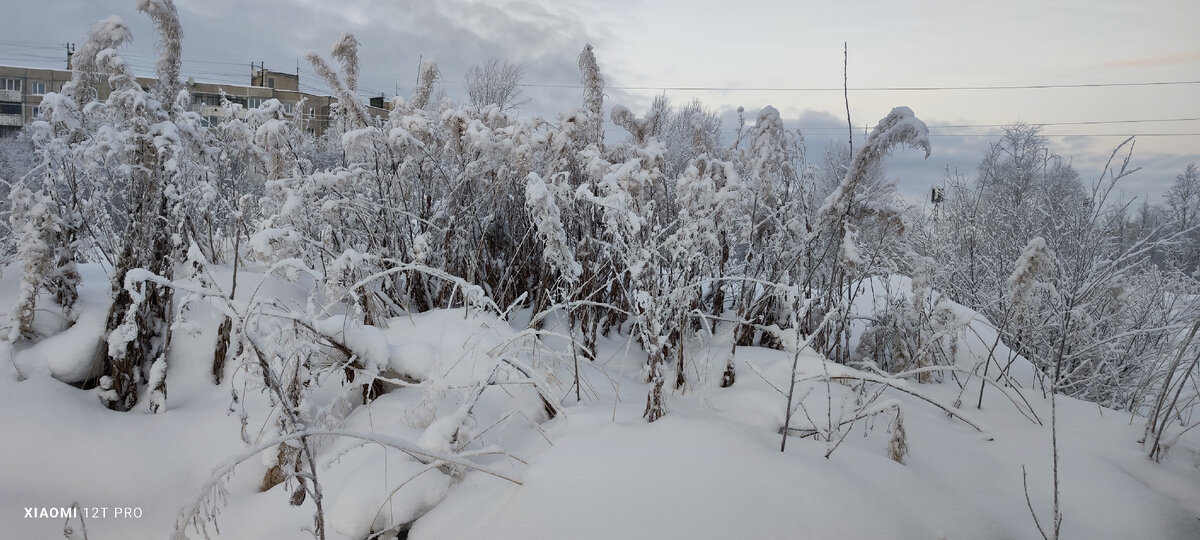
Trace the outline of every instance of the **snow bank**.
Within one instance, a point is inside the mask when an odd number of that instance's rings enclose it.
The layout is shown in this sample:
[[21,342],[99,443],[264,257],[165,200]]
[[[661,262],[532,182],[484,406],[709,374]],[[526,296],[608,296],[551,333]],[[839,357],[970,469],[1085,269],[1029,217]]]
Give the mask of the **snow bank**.
[[[47,374],[65,383],[77,383],[98,375],[99,367],[96,361],[99,338],[104,329],[108,306],[109,279],[103,268],[95,264],[81,264],[78,269],[82,277],[80,288],[80,298],[77,304],[78,318],[74,325],[64,329],[62,319],[56,316],[62,311],[57,306],[49,307],[54,301],[44,294],[39,296],[39,305],[48,307],[40,310],[34,324],[40,334],[47,336],[30,345],[18,344],[12,351],[13,360],[26,375]],[[12,268],[2,274],[4,278],[0,282],[6,292],[15,289],[15,285],[10,288],[10,280],[14,285],[20,277],[20,269]]]
[[378,458],[363,464],[338,481],[341,485],[330,500],[328,522],[333,530],[349,538],[364,538],[373,532],[408,523],[442,500],[449,486],[450,479],[436,467],[422,464],[408,456],[391,452],[383,459],[387,461],[387,467],[381,469]]
[[729,421],[718,421],[677,410],[652,425],[638,419],[610,424],[603,409],[594,409],[583,415],[576,414],[570,422],[588,425],[584,430],[573,425],[556,432],[555,445],[530,462],[523,486],[513,487],[482,479],[456,488],[452,496],[416,523],[409,538],[577,539],[648,538],[726,539],[1003,537],[1005,528],[985,513],[959,502],[953,494],[922,481],[913,471],[884,459],[874,459],[851,452],[831,461],[811,452],[779,453],[774,435]]
[[[356,325],[336,316],[319,321],[319,331],[344,342],[372,366],[415,380],[349,411],[338,427],[352,433],[375,433],[436,453],[503,449],[509,453],[472,455],[471,460],[524,482],[521,486],[467,469],[422,463],[408,454],[348,437],[322,437],[316,454],[331,539],[356,539],[413,521],[410,539],[473,538],[544,540],[564,538],[1039,538],[1026,505],[1020,470],[1027,468],[1032,505],[1044,516],[1049,507],[1050,428],[1031,422],[997,390],[989,389],[978,409],[977,381],[960,388],[950,376],[939,384],[898,383],[946,407],[961,401],[960,412],[988,427],[985,435],[923,400],[895,389],[884,390],[874,409],[897,403],[903,411],[909,453],[905,466],[887,459],[889,413],[856,422],[829,459],[825,440],[791,437],[785,454],[778,452],[785,397],[777,391],[791,376],[792,357],[782,352],[755,348],[736,349],[737,382],[730,388],[718,387],[732,338],[723,328],[702,343],[686,343],[689,389],[666,394],[667,417],[649,425],[641,417],[647,386],[639,376],[646,357],[626,335],[600,336],[597,361],[580,360],[583,403],[574,402],[572,365],[565,339],[551,337],[539,342],[495,317],[453,308],[391,319],[384,328]],[[20,511],[21,506],[80,504],[141,507],[142,520],[88,520],[91,538],[169,537],[178,509],[193,498],[216,466],[247,451],[242,430],[253,444],[273,436],[268,396],[249,392],[230,406],[231,376],[223,386],[212,385],[211,356],[218,314],[198,303],[187,315],[198,331],[177,333],[167,371],[168,401],[159,415],[148,414],[148,399],[128,414],[108,411],[98,405],[95,390],[81,390],[40,375],[19,383],[11,363],[0,363],[0,406],[13,413],[1,415],[0,466],[0,511]],[[1065,397],[1058,401],[1065,538],[1200,538],[1200,471],[1195,438],[1181,440],[1165,463],[1149,463],[1138,443],[1140,427],[1123,414]],[[226,482],[227,502],[219,515],[220,538],[296,538],[312,523],[313,502],[292,508],[287,482],[261,494],[257,489],[268,465],[249,459]],[[108,299],[107,277],[99,267],[84,265],[80,323],[23,351],[0,342],[0,352],[27,371],[72,380],[96,345]],[[858,408],[859,388],[822,381],[822,359],[806,351],[798,361],[800,403],[792,427],[821,427],[827,403],[837,415]],[[238,294],[300,298],[311,284],[243,272]],[[61,521],[15,520],[4,533],[15,538],[58,537]],[[333,410],[340,380],[332,376],[314,383],[310,407]],[[565,410],[549,423],[528,375],[501,360],[518,361]],[[960,366],[986,352],[995,336],[978,320],[978,336],[965,339]],[[0,304],[15,295],[17,272],[6,272],[0,280]],[[1049,404],[1038,391],[1025,391],[1035,413],[1047,419]],[[887,285],[904,295],[909,283],[899,276]],[[489,380],[469,412],[463,403]],[[217,267],[214,278],[227,285],[229,269]],[[545,332],[563,331],[552,316]],[[871,310],[872,293],[857,308]],[[854,371],[829,365],[833,375]]]

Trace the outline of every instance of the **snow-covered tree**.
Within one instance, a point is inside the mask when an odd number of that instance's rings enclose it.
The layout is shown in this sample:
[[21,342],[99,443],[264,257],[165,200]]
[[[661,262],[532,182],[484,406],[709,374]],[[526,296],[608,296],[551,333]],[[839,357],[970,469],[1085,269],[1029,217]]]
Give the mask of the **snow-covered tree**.
[[583,146],[590,144],[601,144],[603,137],[603,91],[605,82],[594,53],[592,45],[587,44],[579,55],[578,64],[582,74],[584,89],[584,118],[581,134]]
[[127,278],[132,270],[147,271],[171,279],[182,231],[178,230],[181,188],[186,185],[183,174],[188,136],[198,134],[196,118],[184,113],[178,89],[181,32],[175,6],[170,0],[141,0],[137,7],[154,21],[158,33],[160,56],[157,66],[159,83],[150,93],[142,88],[117,49],[129,39],[128,27],[115,16],[94,25],[81,52],[75,78],[64,86],[64,95],[87,96],[85,87],[92,72],[107,73],[113,90],[101,108],[113,122],[102,127],[125,142],[120,157],[129,169],[125,232],[113,272],[113,302],[108,313],[103,344],[98,352],[101,362],[101,399],[110,409],[124,411],[132,408],[152,362],[165,357],[170,333],[170,315],[173,308],[173,290],[151,283],[136,284]]
[[1174,255],[1175,263],[1181,271],[1200,280],[1200,171],[1195,163],[1188,165],[1183,173],[1179,174],[1166,195],[1167,208],[1174,223],[1174,227],[1184,235]]
[[522,99],[524,71],[520,65],[496,57],[492,57],[468,69],[465,76],[465,81],[470,104],[479,109],[494,105],[502,111],[507,111],[521,106],[528,101]]
[[23,262],[21,286],[17,302],[12,311],[15,323],[6,339],[10,340],[33,339],[37,334],[33,327],[38,295],[48,280],[54,259],[52,238],[56,223],[50,209],[51,203],[44,194],[34,194],[19,186],[10,192],[11,211],[10,218],[10,227],[13,232],[18,256]]
[[[906,107],[896,107],[878,123],[851,161],[841,184],[828,195],[816,213],[813,226],[809,228],[808,240],[820,246],[815,251],[828,257],[836,255],[837,264],[830,264],[820,287],[827,291],[821,298],[820,313],[838,312],[842,315],[818,337],[816,344],[819,350],[840,363],[845,363],[849,357],[849,304],[860,294],[863,277],[878,272],[878,265],[888,266],[889,253],[878,248],[891,244],[886,239],[902,232],[901,209],[896,203],[892,186],[874,180],[871,172],[892,148],[904,145],[924,150],[927,158],[931,150],[927,127]],[[878,239],[875,249],[865,249],[868,232]]]

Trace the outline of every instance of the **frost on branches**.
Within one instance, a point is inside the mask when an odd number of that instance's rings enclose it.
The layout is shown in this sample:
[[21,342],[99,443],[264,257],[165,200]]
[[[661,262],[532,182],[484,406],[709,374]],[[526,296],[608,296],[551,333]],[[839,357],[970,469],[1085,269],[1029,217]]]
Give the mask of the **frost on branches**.
[[[424,62],[412,94],[394,97],[386,117],[374,117],[359,95],[361,43],[351,34],[338,36],[327,59],[311,52],[306,58],[339,98],[333,121],[323,137],[308,136],[303,115],[290,115],[276,99],[250,110],[225,99],[226,120],[205,127],[178,81],[182,30],[172,1],[138,1],[157,29],[159,86],[144,91],[121,53],[130,29],[117,17],[98,21],[74,59],[77,71],[61,92],[44,96],[44,118],[28,130],[36,149],[31,170],[10,189],[7,222],[23,275],[5,334],[13,342],[49,339],[60,311],[64,328],[77,318],[80,262],[111,270],[111,302],[96,340],[95,376],[81,383],[115,410],[167,411],[177,365],[172,337],[205,344],[203,377],[229,392],[248,450],[235,461],[264,460],[258,488],[314,510],[313,533],[320,538],[327,528],[357,537],[402,531],[442,499],[467,469],[504,477],[484,456],[504,454],[476,437],[490,424],[536,423],[563,414],[565,396],[592,401],[614,344],[624,344],[633,383],[646,394],[643,418],[658,421],[676,397],[703,397],[760,379],[780,394],[782,449],[789,437],[818,437],[831,454],[857,423],[889,418],[883,453],[903,464],[921,415],[903,415],[893,393],[906,393],[982,431],[960,408],[924,391],[922,384],[964,378],[984,389],[1015,399],[1011,369],[1021,356],[1031,361],[1027,384],[1151,416],[1145,442],[1157,459],[1188,427],[1174,423],[1191,409],[1195,343],[1184,330],[1197,312],[1192,253],[1182,241],[1195,235],[1192,182],[1185,177],[1171,199],[1173,221],[1157,224],[1147,209],[1137,235],[1125,210],[1103,202],[1117,180],[1133,171],[1119,154],[1089,191],[1066,161],[1052,158],[1036,129],[1014,126],[982,162],[978,182],[953,182],[936,219],[906,205],[882,171],[885,156],[903,146],[930,153],[928,130],[908,107],[893,108],[853,154],[838,147],[813,161],[803,133],[788,128],[777,108],[765,106],[723,137],[720,116],[697,101],[676,107],[663,96],[642,111],[614,103],[605,117],[604,76],[590,44],[577,56],[582,84],[579,107],[544,118],[524,115],[488,97],[462,103],[446,92],[436,62]],[[438,364],[404,332],[427,318],[471,336],[453,368]],[[363,496],[376,470],[360,467],[363,441],[389,448],[387,466],[412,477],[415,495]],[[346,428],[395,394],[414,399],[395,434],[366,434]],[[211,522],[229,469],[222,469],[180,521],[183,529]],[[763,373],[745,358],[765,352],[785,355],[791,372]],[[959,343],[977,338],[988,354],[970,359]],[[252,418],[254,399],[270,405],[265,418]],[[824,396],[824,418],[806,410]],[[101,103],[95,89],[106,83],[114,92]]]

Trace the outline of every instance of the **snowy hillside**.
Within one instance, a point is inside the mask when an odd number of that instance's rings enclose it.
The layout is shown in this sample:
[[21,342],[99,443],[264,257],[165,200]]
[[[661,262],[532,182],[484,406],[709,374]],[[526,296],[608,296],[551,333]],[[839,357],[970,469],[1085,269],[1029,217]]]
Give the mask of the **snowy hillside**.
[[[603,340],[596,361],[584,361],[584,401],[577,404],[571,391],[571,365],[562,340],[524,338],[521,313],[508,320],[454,308],[394,319],[381,332],[390,369],[424,381],[394,389],[350,413],[336,429],[459,456],[505,478],[463,467],[426,465],[398,450],[352,437],[323,437],[316,455],[331,538],[358,539],[418,517],[407,538],[1033,538],[1038,536],[1024,499],[1022,468],[1027,470],[1034,508],[1049,507],[1050,428],[1028,418],[1049,418],[1048,401],[1030,382],[1030,367],[1022,362],[1011,372],[1017,388],[989,388],[979,410],[976,378],[945,376],[940,383],[888,382],[920,395],[842,379],[826,386],[823,373],[870,378],[870,374],[823,362],[810,351],[799,356],[797,393],[806,398],[793,428],[824,430],[857,410],[862,400],[901,408],[907,453],[902,465],[887,457],[895,426],[891,411],[844,426],[832,444],[817,436],[790,438],[786,453],[778,452],[786,398],[772,387],[785,387],[792,361],[786,353],[755,347],[738,347],[735,356],[743,375],[732,388],[718,387],[730,333],[720,330],[685,351],[697,383],[667,397],[668,416],[651,424],[641,418],[647,386],[638,374],[646,358],[625,338]],[[208,307],[190,312],[198,326],[174,348],[166,410],[150,415],[146,403],[125,414],[97,407],[96,391],[72,388],[51,377],[71,377],[96,344],[86,321],[103,312],[105,275],[98,266],[84,266],[81,323],[59,335],[56,349],[0,347],[11,360],[0,383],[4,410],[0,502],[2,507],[140,507],[138,519],[83,519],[90,538],[166,538],[194,498],[204,495],[212,472],[270,438],[270,405],[263,393],[239,388],[252,382],[234,373],[227,384],[214,386],[208,369],[217,326]],[[1190,538],[1200,534],[1200,445],[1186,439],[1164,463],[1149,462],[1140,448],[1141,425],[1123,413],[1060,397],[1064,538]],[[260,494],[259,484],[273,455],[259,451],[219,481],[224,500],[211,502],[221,538],[296,538],[312,522],[312,507],[291,507],[286,482]],[[528,364],[564,408],[551,421],[524,374],[496,367],[506,356]],[[14,538],[54,538],[63,528],[61,519],[11,519],[6,533]],[[331,407],[346,397],[332,375],[312,392],[313,408]],[[502,374],[485,387],[467,420],[460,407],[494,371]],[[0,284],[0,301],[12,301],[17,273],[8,267]],[[984,431],[945,413],[926,399],[953,409]],[[968,359],[985,345],[968,339]],[[266,285],[284,295],[289,284],[272,281]],[[30,378],[18,382],[13,362]],[[453,429],[464,442],[447,441]]]

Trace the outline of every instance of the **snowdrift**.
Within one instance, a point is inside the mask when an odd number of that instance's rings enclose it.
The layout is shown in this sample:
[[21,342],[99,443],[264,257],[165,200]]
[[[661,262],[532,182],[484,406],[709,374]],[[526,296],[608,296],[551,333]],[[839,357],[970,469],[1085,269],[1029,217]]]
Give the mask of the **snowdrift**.
[[[1049,428],[1029,419],[1048,417],[1049,401],[1015,368],[1011,388],[988,386],[980,409],[975,407],[980,384],[967,373],[945,373],[938,382],[893,381],[892,386],[860,383],[876,374],[825,362],[809,351],[797,358],[798,394],[802,397],[786,452],[779,452],[785,387],[794,359],[784,352],[752,347],[736,348],[738,382],[728,389],[718,387],[731,336],[722,329],[685,349],[694,384],[667,395],[668,416],[648,425],[641,416],[647,387],[641,372],[646,356],[624,334],[601,338],[596,361],[582,361],[583,402],[575,403],[565,323],[553,319],[538,333],[525,329],[528,312],[506,319],[454,308],[387,320],[386,327],[356,326],[329,316],[320,329],[362,352],[393,385],[367,406],[344,394],[335,376],[320,380],[308,406],[342,411],[336,430],[378,437],[378,441],[335,435],[320,436],[317,453],[329,538],[363,539],[380,530],[401,531],[414,539],[469,538],[523,539],[594,538],[1037,538],[1022,484],[1022,467],[1027,471],[1031,505],[1045,516],[1051,494]],[[242,376],[214,385],[209,372],[218,317],[197,307],[188,317],[193,331],[181,334],[169,361],[169,398],[160,414],[149,414],[145,399],[129,414],[104,410],[93,391],[73,387],[89,369],[88,350],[99,340],[93,319],[106,303],[107,279],[101,267],[84,265],[81,322],[22,351],[0,342],[5,363],[0,381],[0,431],[0,503],[11,538],[36,538],[62,535],[63,520],[16,519],[24,507],[138,507],[139,519],[86,518],[88,538],[166,538],[175,533],[180,514],[212,487],[213,474],[273,436],[268,420],[273,406],[264,393],[248,392],[231,399]],[[1064,538],[1196,538],[1200,533],[1200,452],[1193,440],[1184,439],[1164,463],[1149,462],[1137,442],[1141,426],[1126,415],[1060,396],[1059,407]],[[312,501],[293,507],[288,482],[259,493],[260,478],[272,464],[270,452],[258,452],[216,479],[223,496],[203,506],[218,511],[212,538],[299,538],[312,523]],[[872,400],[901,409],[908,450],[904,465],[888,458],[893,418],[886,412],[845,425],[840,440],[827,443],[819,432]],[[985,354],[992,336],[979,320],[960,348],[959,370],[970,371],[972,355]],[[390,439],[430,454],[466,456],[474,468],[421,459],[381,443]],[[281,299],[305,285],[245,273]],[[14,298],[16,273],[9,267],[0,281],[0,303]],[[555,395],[554,418],[540,398],[538,387]],[[16,364],[29,379],[17,380]]]

